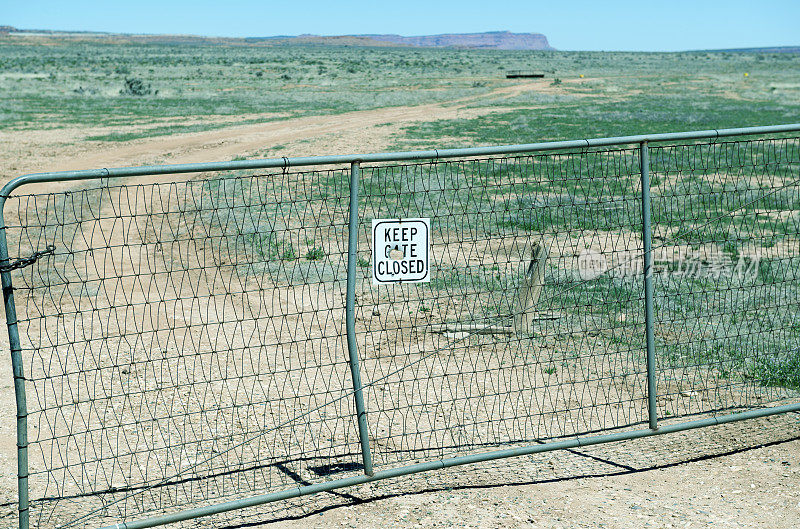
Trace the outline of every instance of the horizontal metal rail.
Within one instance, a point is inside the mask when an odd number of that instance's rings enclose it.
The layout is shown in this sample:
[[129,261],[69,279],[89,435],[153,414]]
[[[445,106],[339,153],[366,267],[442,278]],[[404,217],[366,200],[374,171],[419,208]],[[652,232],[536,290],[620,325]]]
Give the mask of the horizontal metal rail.
[[26,184],[123,177],[253,169],[278,168],[359,163],[373,163],[437,159],[548,151],[564,149],[585,148],[618,145],[639,144],[643,142],[679,141],[774,133],[795,132],[800,131],[800,123],[782,125],[652,134],[500,146],[381,153],[269,159],[131,167],[39,173],[28,174],[12,179],[0,191],[0,200],[8,196],[17,188]]
[[108,526],[101,529],[143,529],[231,511],[264,504],[363,484],[374,481],[398,477],[462,465],[565,449],[571,449],[618,441],[631,440],[735,422],[791,412],[800,412],[800,403],[747,411],[670,425],[662,426],[657,429],[645,429],[566,440],[438,460],[375,472],[372,476],[364,475],[340,479],[320,484],[304,486],[281,491],[183,511],[168,515]]

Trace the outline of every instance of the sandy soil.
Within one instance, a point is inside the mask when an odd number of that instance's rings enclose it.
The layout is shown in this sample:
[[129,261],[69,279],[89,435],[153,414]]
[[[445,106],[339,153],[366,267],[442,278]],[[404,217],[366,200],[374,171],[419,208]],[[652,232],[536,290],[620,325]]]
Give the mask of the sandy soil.
[[[455,469],[442,473],[369,485],[345,492],[328,508],[316,507],[316,499],[309,500],[306,516],[277,522],[274,527],[566,527],[798,527],[800,518],[800,440],[800,423],[795,415],[758,422],[744,423],[674,436],[668,441],[647,440]],[[0,174],[11,175],[48,170],[221,160],[256,153],[267,156],[369,152],[384,149],[399,126],[413,122],[463,117],[504,110],[468,108],[474,97],[444,104],[392,108],[232,127],[206,132],[112,144],[82,141],[83,136],[105,132],[109,129],[0,132]],[[0,467],[3,522],[13,523],[13,490],[15,478],[13,389],[8,361],[0,367]],[[528,90],[553,91],[545,81],[506,86],[489,95],[515,95]],[[228,521],[232,526],[259,525],[259,511],[255,508]],[[196,527],[220,527],[219,519],[193,522]],[[7,351],[7,335],[0,333],[0,348]],[[270,145],[284,145],[280,152],[271,152]]]

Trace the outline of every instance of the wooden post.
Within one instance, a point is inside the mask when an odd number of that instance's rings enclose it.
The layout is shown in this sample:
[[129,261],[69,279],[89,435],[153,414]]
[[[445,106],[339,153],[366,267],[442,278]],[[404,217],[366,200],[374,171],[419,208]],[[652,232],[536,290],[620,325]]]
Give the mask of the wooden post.
[[525,272],[517,292],[517,301],[514,312],[514,331],[518,336],[533,333],[533,323],[537,320],[538,304],[544,282],[548,252],[547,248],[538,242],[533,242],[531,247],[532,251],[532,258]]

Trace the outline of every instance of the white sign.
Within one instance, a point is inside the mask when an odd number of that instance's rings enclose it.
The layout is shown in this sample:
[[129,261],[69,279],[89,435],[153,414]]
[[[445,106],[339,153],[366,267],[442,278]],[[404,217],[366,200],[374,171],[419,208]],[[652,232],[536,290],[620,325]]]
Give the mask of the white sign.
[[412,219],[372,219],[372,268],[373,285],[399,282],[430,282],[429,260],[430,236],[430,218],[414,218]]

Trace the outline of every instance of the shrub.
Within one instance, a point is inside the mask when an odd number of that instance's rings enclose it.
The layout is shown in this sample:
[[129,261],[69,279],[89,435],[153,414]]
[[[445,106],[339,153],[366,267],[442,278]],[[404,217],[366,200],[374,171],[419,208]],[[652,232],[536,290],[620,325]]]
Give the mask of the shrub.
[[314,261],[322,259],[325,255],[324,250],[320,248],[315,247],[309,249],[306,254],[305,258],[310,261]]
[[145,82],[138,78],[126,78],[124,88],[120,90],[120,95],[142,97],[140,96],[154,95],[158,95],[158,90],[153,91],[150,84],[145,84]]

